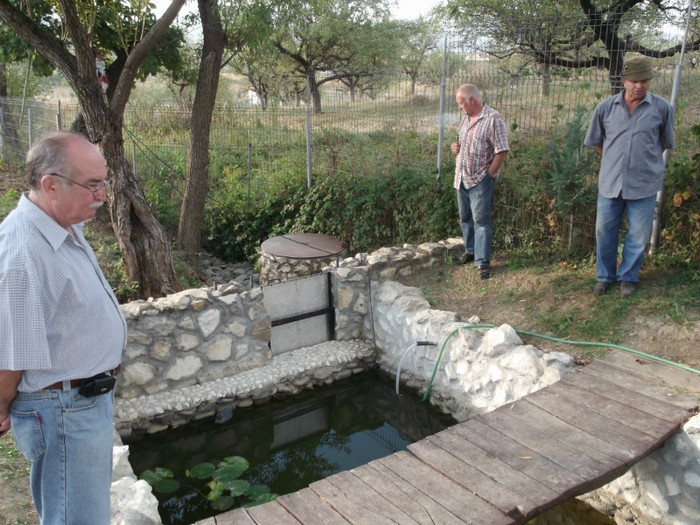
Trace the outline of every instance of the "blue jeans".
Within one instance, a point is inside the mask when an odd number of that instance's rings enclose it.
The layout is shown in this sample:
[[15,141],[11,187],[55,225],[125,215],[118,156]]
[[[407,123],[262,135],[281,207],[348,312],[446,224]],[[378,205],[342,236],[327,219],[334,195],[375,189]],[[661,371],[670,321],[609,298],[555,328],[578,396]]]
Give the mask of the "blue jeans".
[[110,492],[112,469],[113,425],[113,400],[112,393],[94,397],[80,396],[77,387],[66,391],[58,389],[31,393],[19,393],[11,405],[11,426],[14,439],[18,449],[31,463],[30,482],[35,506],[43,525],[109,525],[111,517]]
[[[628,200],[621,197],[610,199],[599,195],[597,203],[596,234],[597,246],[596,250],[597,260],[597,280],[610,283],[620,281],[639,282],[638,274],[644,258],[647,243],[650,237],[655,212],[656,196],[633,200]],[[628,230],[624,243],[620,265],[618,270],[617,263],[619,232],[625,212],[627,216]]]
[[492,247],[492,238],[493,234],[491,220],[494,203],[494,179],[487,173],[483,180],[477,185],[467,190],[462,181],[457,192],[457,197],[460,221],[466,252],[474,255],[474,266],[489,266]]

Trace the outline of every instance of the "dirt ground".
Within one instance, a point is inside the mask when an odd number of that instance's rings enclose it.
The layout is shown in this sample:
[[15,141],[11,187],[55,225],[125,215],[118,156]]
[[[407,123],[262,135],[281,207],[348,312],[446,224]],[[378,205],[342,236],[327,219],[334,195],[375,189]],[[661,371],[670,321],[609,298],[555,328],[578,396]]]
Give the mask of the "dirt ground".
[[[605,296],[597,297],[591,293],[595,282],[594,268],[580,269],[563,264],[549,268],[529,268],[511,269],[507,258],[496,258],[493,264],[493,277],[486,281],[479,281],[473,267],[448,264],[431,268],[401,279],[402,283],[422,289],[434,309],[459,313],[466,320],[477,315],[481,323],[497,325],[505,323],[516,329],[576,341],[603,343],[612,343],[698,369],[700,369],[700,302],[691,308],[685,308],[665,298],[669,293],[666,276],[659,271],[642,271],[637,294],[629,299],[620,299],[618,289],[611,289]],[[524,341],[544,350],[564,351],[585,360],[604,350],[599,348],[558,343],[532,336],[520,335]],[[597,331],[599,337],[592,339],[580,334]],[[623,312],[618,320],[612,316],[619,310]]]

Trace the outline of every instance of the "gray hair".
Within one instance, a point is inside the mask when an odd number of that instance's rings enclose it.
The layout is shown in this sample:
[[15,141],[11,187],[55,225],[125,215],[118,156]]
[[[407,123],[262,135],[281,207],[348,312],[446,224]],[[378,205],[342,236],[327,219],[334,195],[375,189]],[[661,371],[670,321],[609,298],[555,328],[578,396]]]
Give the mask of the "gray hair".
[[[89,143],[87,139],[79,133],[70,131],[57,131],[48,134],[30,148],[26,156],[26,173],[31,189],[38,189],[42,176],[51,173],[56,173],[70,178],[74,170],[73,163],[69,155],[69,146],[73,141],[82,140]],[[70,184],[67,180],[61,179],[61,184],[68,187]]]
[[483,102],[480,90],[476,86],[472,84],[462,84],[458,89],[457,93],[463,98],[467,101],[471,96],[480,102]]

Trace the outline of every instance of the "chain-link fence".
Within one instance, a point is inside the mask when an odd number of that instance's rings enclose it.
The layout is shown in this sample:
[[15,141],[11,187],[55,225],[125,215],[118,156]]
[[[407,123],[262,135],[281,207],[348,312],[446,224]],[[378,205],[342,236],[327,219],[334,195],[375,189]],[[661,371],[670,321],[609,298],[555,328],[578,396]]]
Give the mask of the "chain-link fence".
[[[450,186],[455,163],[449,151],[461,116],[454,98],[460,84],[473,83],[481,89],[485,101],[504,115],[510,130],[511,151],[502,170],[503,179],[497,187],[497,242],[508,245],[510,237],[549,217],[535,194],[542,191],[542,181],[535,175],[546,167],[546,146],[553,135],[560,134],[579,106],[589,110],[614,91],[608,69],[594,66],[571,68],[560,66],[562,51],[509,52],[476,34],[466,38],[453,31],[424,53],[420,69],[412,79],[405,71],[374,72],[350,87],[340,82],[324,82],[325,77],[318,72],[319,96],[314,103],[271,97],[265,110],[256,101],[256,96],[250,89],[230,96],[220,93],[212,125],[210,179],[236,181],[242,197],[253,207],[261,203],[268,192],[274,191],[281,177],[311,184],[315,178],[339,174],[366,177],[387,176],[404,169],[420,177],[433,177]],[[190,119],[190,105],[181,102],[170,105],[129,105],[124,118],[125,144],[140,182],[157,181],[161,191],[165,180],[177,199],[185,178]],[[21,161],[31,141],[52,128],[68,128],[79,113],[75,105],[5,99],[0,102],[1,149],[3,160]],[[688,53],[680,70],[679,54],[655,61],[656,76],[651,85],[651,91],[671,100],[676,70],[682,71],[676,86],[677,134],[683,155],[683,130],[700,121],[700,71],[695,69],[696,54]],[[571,219],[568,229],[575,227],[590,245],[593,236],[591,212]],[[596,170],[590,171],[586,183],[595,184]],[[573,25],[569,33],[576,36],[578,29]]]

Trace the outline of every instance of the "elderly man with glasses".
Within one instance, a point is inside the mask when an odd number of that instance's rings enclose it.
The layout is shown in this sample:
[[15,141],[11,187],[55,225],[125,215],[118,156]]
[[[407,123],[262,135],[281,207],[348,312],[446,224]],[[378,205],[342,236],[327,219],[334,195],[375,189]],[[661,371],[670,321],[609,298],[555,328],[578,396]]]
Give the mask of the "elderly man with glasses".
[[30,148],[25,164],[31,190],[22,195],[17,206],[0,225],[0,437],[11,430],[18,448],[31,463],[30,483],[35,505],[42,524],[109,524],[111,518],[110,499],[113,435],[113,389],[127,335],[125,320],[117,300],[82,233],[84,221],[93,217],[106,198],[105,192],[109,181],[104,159],[98,149],[82,136],[71,132],[54,132]]

